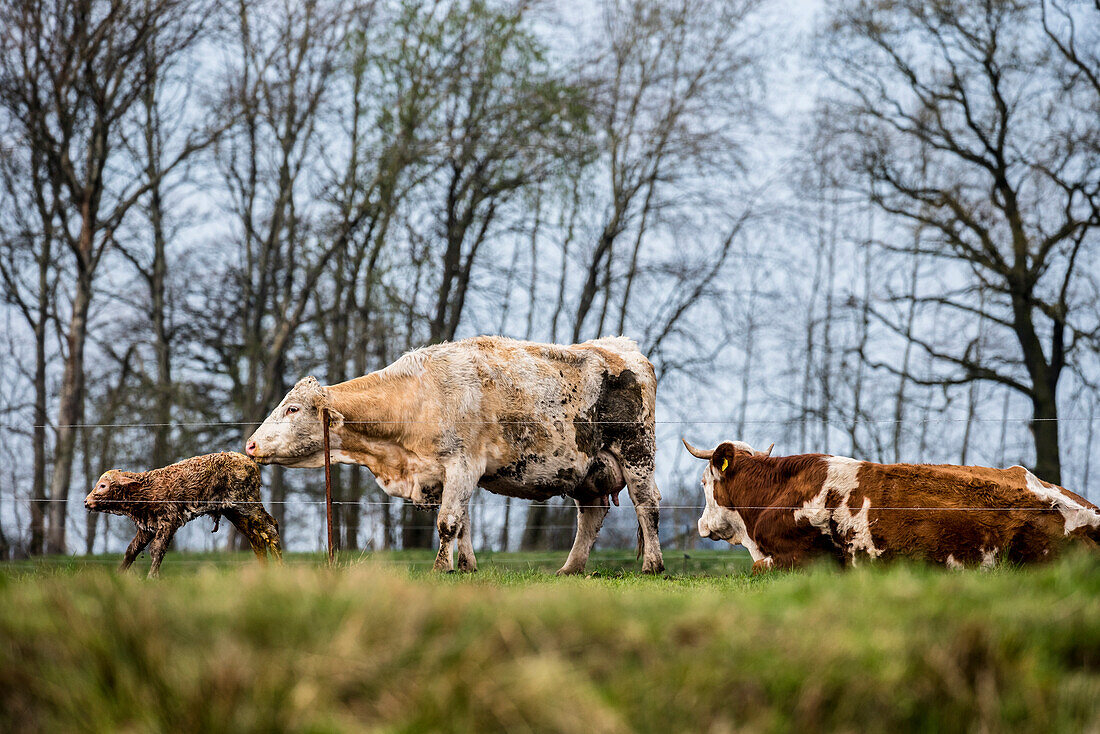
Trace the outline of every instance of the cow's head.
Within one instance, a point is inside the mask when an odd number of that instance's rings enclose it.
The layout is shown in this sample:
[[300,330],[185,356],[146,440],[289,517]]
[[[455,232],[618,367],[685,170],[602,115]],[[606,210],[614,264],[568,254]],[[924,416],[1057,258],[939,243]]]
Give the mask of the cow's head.
[[[245,453],[261,464],[277,464],[294,467],[320,467],[324,464],[322,410],[328,406],[328,397],[325,390],[315,378],[311,376],[299,381],[287,394],[276,408],[246,442]],[[337,426],[343,423],[343,415],[329,409],[330,426]]]
[[724,442],[711,451],[698,449],[684,440],[684,445],[693,456],[708,461],[708,465],[703,474],[702,481],[706,504],[702,515],[698,521],[698,531],[701,537],[717,540],[725,540],[732,544],[739,544],[745,531],[744,523],[739,513],[718,504],[715,499],[715,484],[720,480],[730,475],[739,457],[751,456],[770,457],[774,444],[765,451],[757,451],[746,443],[738,441]]
[[99,512],[121,512],[127,504],[139,499],[138,495],[143,489],[143,484],[140,479],[128,473],[115,470],[110,470],[103,473],[92,490],[85,499],[84,504],[87,510]]

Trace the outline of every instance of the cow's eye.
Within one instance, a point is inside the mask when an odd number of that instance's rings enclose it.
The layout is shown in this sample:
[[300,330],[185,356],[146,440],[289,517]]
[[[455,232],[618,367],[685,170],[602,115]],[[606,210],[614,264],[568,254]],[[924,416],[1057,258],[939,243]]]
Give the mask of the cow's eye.
[[297,413],[299,410],[298,406],[295,406],[291,405],[293,406],[288,406],[285,412],[286,415],[291,415],[289,414]]

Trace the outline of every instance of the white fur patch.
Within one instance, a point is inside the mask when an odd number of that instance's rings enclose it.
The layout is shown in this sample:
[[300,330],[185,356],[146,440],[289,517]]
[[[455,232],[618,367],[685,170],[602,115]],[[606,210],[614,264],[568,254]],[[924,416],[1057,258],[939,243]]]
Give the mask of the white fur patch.
[[946,567],[955,570],[959,570],[964,569],[964,565],[960,562],[954,558],[953,554],[949,554],[946,559]]
[[984,570],[989,570],[993,568],[996,562],[996,554],[998,550],[996,547],[987,551],[984,547],[980,549],[982,555],[981,568]]
[[375,373],[392,377],[417,376],[422,375],[430,355],[426,346],[407,352],[388,366]]
[[714,482],[718,479],[713,465],[708,464],[703,476],[703,485],[706,504],[703,514],[698,521],[698,531],[701,537],[724,540],[731,545],[742,545],[748,550],[754,562],[763,561],[771,562],[771,557],[764,554],[757,544],[749,535],[744,520],[738,511],[718,505],[714,497]]
[[1028,490],[1043,500],[1049,502],[1051,507],[1058,510],[1064,518],[1064,534],[1066,535],[1079,528],[1088,526],[1093,527],[1100,527],[1100,513],[1083,505],[1054,487],[1048,487],[1032,473],[1024,468]]
[[[870,528],[869,512],[871,505],[871,499],[865,496],[860,510],[854,514],[848,504],[853,491],[858,490],[858,469],[863,462],[845,457],[831,456],[824,459],[827,466],[827,474],[821,490],[812,498],[804,503],[802,509],[793,511],[795,520],[805,520],[825,535],[846,546],[846,550],[855,564],[858,553],[866,553],[871,559],[881,556],[883,551],[875,547]],[[831,492],[840,500],[837,507],[829,508],[826,503]],[[834,522],[841,537],[834,537],[829,521]]]

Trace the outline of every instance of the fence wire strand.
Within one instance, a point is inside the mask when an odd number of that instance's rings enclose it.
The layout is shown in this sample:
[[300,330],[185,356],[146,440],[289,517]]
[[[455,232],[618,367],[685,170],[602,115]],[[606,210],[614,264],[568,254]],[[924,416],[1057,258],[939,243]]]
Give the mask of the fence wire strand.
[[[71,428],[79,429],[102,428],[223,427],[260,426],[262,422],[250,421],[184,421],[182,422],[156,423],[129,422],[124,423],[37,424],[1,423],[0,428],[16,430]],[[968,422],[1020,423],[1055,422],[1100,422],[1100,415],[1090,417],[1081,416],[1052,418],[1017,417],[1004,418],[950,417],[911,419],[880,419],[860,418],[859,423],[876,424],[926,424]],[[784,425],[802,423],[819,423],[822,419],[815,416],[777,419],[715,420],[655,420],[655,425]],[[343,420],[344,425],[439,425],[439,421],[388,420],[355,421]],[[457,420],[450,422],[456,425],[543,425],[545,421],[535,420],[513,421],[481,420]],[[586,421],[579,421],[585,425],[645,425],[646,421]],[[298,419],[297,423],[306,423],[321,425],[322,421]],[[269,423],[288,424],[293,421],[276,420]]]
[[[870,506],[866,509],[877,511],[973,511],[977,512],[1004,511],[1020,511],[1058,512],[1089,508],[1068,508],[1055,505],[1049,507],[995,506],[942,507],[924,506]],[[234,502],[219,508],[211,508],[203,512],[212,513],[238,506],[293,505],[326,505],[326,500],[295,499],[274,501],[246,501]],[[765,510],[804,511],[834,510],[840,507],[818,507],[799,505],[722,505],[728,509],[739,510]],[[180,500],[135,499],[124,501],[128,504],[183,505],[199,506],[205,503],[200,501]],[[396,505],[382,501],[334,501],[333,506],[373,506],[392,507]],[[42,503],[61,502],[78,502],[78,497],[66,498],[25,498],[19,501]],[[702,511],[706,505],[673,505],[659,504],[660,510],[689,510]],[[562,505],[543,505],[565,509],[589,509],[608,508],[607,505]],[[468,503],[466,508],[502,508],[502,504],[486,503]],[[420,510],[433,511],[439,509],[439,504],[416,508]],[[621,506],[629,511],[630,507],[624,502]]]

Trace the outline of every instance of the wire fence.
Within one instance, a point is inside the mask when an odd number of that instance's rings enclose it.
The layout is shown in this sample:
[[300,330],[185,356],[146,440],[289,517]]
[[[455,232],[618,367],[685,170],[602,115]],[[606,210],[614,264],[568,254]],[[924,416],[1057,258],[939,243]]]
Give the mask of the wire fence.
[[[852,512],[946,513],[1058,513],[1092,511],[1088,504],[1081,505],[1067,497],[1069,504],[1059,498],[1042,501],[1037,495],[1034,504],[978,504],[962,506],[908,505],[850,506]],[[860,418],[859,422],[872,424],[1033,423],[1043,421],[1055,421],[1077,425],[1100,420],[1100,416],[1039,419],[1030,417],[996,418],[939,416],[916,419],[878,419]],[[184,421],[164,423],[118,422],[68,424],[70,428],[80,429],[228,428],[260,425],[254,421]],[[334,499],[331,504],[336,508],[356,507],[368,512],[375,507],[390,515],[395,524],[383,531],[399,535],[406,530],[436,530],[435,524],[408,524],[391,515],[395,510],[400,513],[399,498],[381,500],[363,499]],[[734,426],[796,425],[800,423],[821,423],[821,416],[801,416],[793,418],[730,420],[669,419],[652,421],[658,426]],[[810,504],[777,503],[729,505],[731,510],[761,512],[831,512],[839,509],[839,505],[821,507]],[[0,487],[0,499],[26,507],[34,505],[76,504],[84,497],[82,492],[65,497],[19,497],[14,490],[5,491]],[[235,502],[235,506],[255,505],[305,509],[323,507],[327,501],[300,495],[279,500]],[[549,523],[525,523],[522,517],[510,519],[511,526],[530,531],[570,531],[576,528],[575,522],[564,524],[559,520]],[[202,509],[202,501],[165,499],[131,499],[127,503],[189,506],[205,515],[219,508]],[[470,510],[487,510],[498,515],[487,521],[498,528],[502,522],[503,502],[465,502],[464,507]],[[468,420],[454,421],[452,425],[546,425],[545,420]],[[438,421],[398,420],[345,421],[346,425],[396,426],[405,425],[439,425]],[[705,503],[660,504],[660,510],[680,513],[702,513],[706,508]],[[594,504],[560,503],[551,501],[531,504],[548,504],[559,509],[612,509],[610,501]],[[0,429],[24,433],[35,428],[57,429],[57,424],[12,423],[0,423]],[[650,421],[628,420],[577,421],[589,426],[649,425]],[[274,420],[267,423],[323,424],[323,420],[299,419]],[[378,536],[379,528],[368,529],[368,537]],[[616,503],[630,509],[630,504],[624,499]],[[378,521],[380,515],[376,512],[366,516]],[[421,509],[438,509],[439,504],[427,507],[417,506]],[[394,563],[416,563],[404,558]]]
[[[181,421],[165,423],[118,422],[112,423],[44,424],[0,423],[0,428],[16,431],[24,431],[38,428],[51,429],[64,428],[85,429],[99,428],[224,427],[259,426],[262,422],[250,421]],[[862,424],[928,424],[951,423],[1035,423],[1040,422],[1077,423],[1100,422],[1100,415],[1051,418],[1021,417],[954,417],[883,419],[860,417],[858,422]],[[789,425],[803,423],[821,423],[821,416],[799,416],[779,419],[711,420],[693,419],[689,420],[669,419],[652,421],[657,425],[698,425],[702,426],[727,425]],[[373,425],[384,426],[407,425],[440,425],[438,420],[346,420],[340,421],[345,425]],[[546,420],[461,420],[447,421],[452,425],[546,425]],[[647,425],[649,421],[636,420],[604,421],[583,420],[577,422],[586,425]],[[264,422],[277,425],[302,424],[321,425],[324,421],[304,418],[294,420],[282,419]]]
[[[849,507],[854,510],[929,512],[990,512],[994,511],[1015,512],[1023,511],[1038,512],[1059,512],[1078,508],[1023,506],[888,506],[868,505],[866,509],[862,505]],[[213,500],[204,512],[215,512],[219,509],[229,509],[240,506],[291,505],[327,505],[326,500],[293,499],[274,501],[242,501],[225,504]],[[807,503],[798,505],[771,504],[767,505],[753,505],[731,504],[722,506],[732,510],[781,511],[808,511],[835,510],[840,506],[818,506]],[[182,505],[201,508],[208,503],[201,500],[126,499],[128,505]],[[335,506],[372,506],[393,507],[393,503],[374,501],[334,501],[330,503]],[[78,497],[63,498],[24,498],[15,501],[37,503],[78,502]],[[660,510],[704,510],[707,505],[679,505],[659,504]],[[608,505],[600,504],[556,505],[566,509],[608,509]],[[469,508],[486,507],[501,509],[502,505],[494,503],[469,503],[463,506]],[[439,509],[440,505],[427,505],[417,509],[430,510]]]

